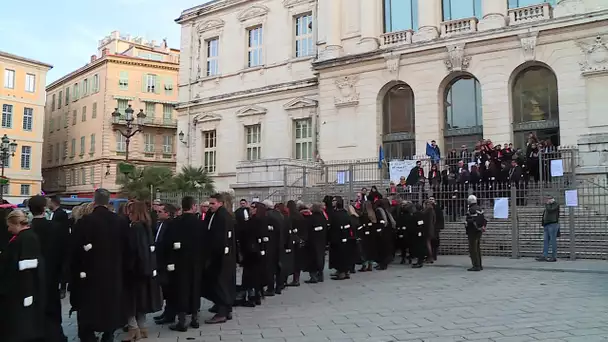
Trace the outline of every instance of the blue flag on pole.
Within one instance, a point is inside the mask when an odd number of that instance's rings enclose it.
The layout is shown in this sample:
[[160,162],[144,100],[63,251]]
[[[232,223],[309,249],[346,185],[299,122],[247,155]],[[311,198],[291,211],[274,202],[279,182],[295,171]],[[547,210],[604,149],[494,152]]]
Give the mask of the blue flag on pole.
[[383,150],[382,145],[379,146],[378,161],[378,169],[381,169],[384,161],[384,154]]
[[426,155],[429,156],[433,163],[438,163],[440,158],[440,157],[437,150],[434,148],[427,142],[426,149]]

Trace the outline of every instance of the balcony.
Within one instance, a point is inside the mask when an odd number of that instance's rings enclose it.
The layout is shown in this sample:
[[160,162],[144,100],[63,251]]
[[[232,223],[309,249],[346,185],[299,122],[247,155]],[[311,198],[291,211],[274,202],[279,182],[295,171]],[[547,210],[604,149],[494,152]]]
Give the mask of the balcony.
[[390,47],[395,45],[408,44],[412,43],[413,30],[403,30],[405,31],[400,31],[384,33],[381,37],[381,43],[383,48]]
[[546,20],[550,19],[552,15],[552,6],[548,3],[541,3],[543,4],[534,5],[525,7],[510,9],[508,13],[510,18],[509,25],[516,25]]
[[449,37],[478,31],[477,30],[478,19],[474,17],[469,18],[459,19],[454,20],[445,21],[441,23],[441,37]]
[[[169,128],[177,128],[177,119],[173,118],[151,117],[145,117],[143,125],[146,126],[156,127]],[[122,117],[121,116],[118,123],[112,123],[115,124],[120,125],[124,125],[126,124],[126,120]]]

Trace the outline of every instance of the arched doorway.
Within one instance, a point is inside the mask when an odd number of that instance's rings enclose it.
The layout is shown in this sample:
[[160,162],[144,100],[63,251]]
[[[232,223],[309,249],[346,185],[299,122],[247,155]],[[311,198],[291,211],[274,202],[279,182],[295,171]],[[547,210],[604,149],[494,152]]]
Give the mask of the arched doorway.
[[560,142],[559,131],[559,111],[557,77],[548,67],[541,65],[531,65],[516,73],[512,85],[512,94],[513,124],[514,142],[515,146],[523,148],[526,144],[529,134],[533,132],[539,140],[550,140],[553,146],[559,146]]
[[471,75],[467,74],[463,74],[456,77],[446,86],[444,94],[444,112],[445,118],[444,141],[446,153],[453,149],[460,150],[462,146],[466,146],[469,151],[473,151],[476,143],[483,139],[483,123],[482,104],[481,87],[479,81]]
[[382,109],[383,133],[382,137],[384,154],[386,160],[401,159],[409,159],[416,154],[415,143],[415,109],[414,94],[412,88],[408,85],[404,83],[399,83],[389,88],[382,101]]

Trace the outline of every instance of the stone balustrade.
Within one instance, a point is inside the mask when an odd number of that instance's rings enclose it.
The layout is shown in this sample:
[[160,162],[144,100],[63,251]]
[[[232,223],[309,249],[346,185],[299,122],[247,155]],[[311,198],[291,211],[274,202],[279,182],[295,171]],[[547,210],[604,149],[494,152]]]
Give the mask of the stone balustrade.
[[446,37],[473,32],[477,31],[478,18],[472,17],[468,18],[447,21],[441,22],[441,36]]
[[532,22],[546,20],[551,18],[552,6],[548,3],[543,3],[541,4],[524,7],[512,9],[509,10],[509,16],[510,20],[509,25],[515,25]]
[[412,42],[413,30],[402,30],[404,31],[389,32],[381,35],[381,39],[382,47],[387,47],[400,44],[411,44]]

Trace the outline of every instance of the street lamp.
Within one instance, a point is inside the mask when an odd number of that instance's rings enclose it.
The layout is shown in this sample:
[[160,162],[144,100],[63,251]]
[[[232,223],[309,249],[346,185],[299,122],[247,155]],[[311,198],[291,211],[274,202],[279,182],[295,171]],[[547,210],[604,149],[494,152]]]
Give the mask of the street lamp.
[[1,167],[0,188],[0,200],[3,200],[4,189],[5,183],[8,181],[5,177],[5,165],[9,158],[14,156],[16,151],[17,145],[16,141],[14,140],[11,142],[8,136],[4,134],[1,139],[0,148],[0,163]]
[[[124,131],[118,128],[115,128],[122,136],[126,138],[126,145],[125,158],[127,162],[129,159],[129,150],[130,140],[133,136],[142,131],[143,124],[146,117],[145,113],[140,109],[135,118],[133,115],[134,111],[129,104],[127,109],[125,109],[125,114],[126,130]],[[118,124],[120,120],[121,114],[116,107],[115,110],[112,114],[113,122],[114,124]]]

